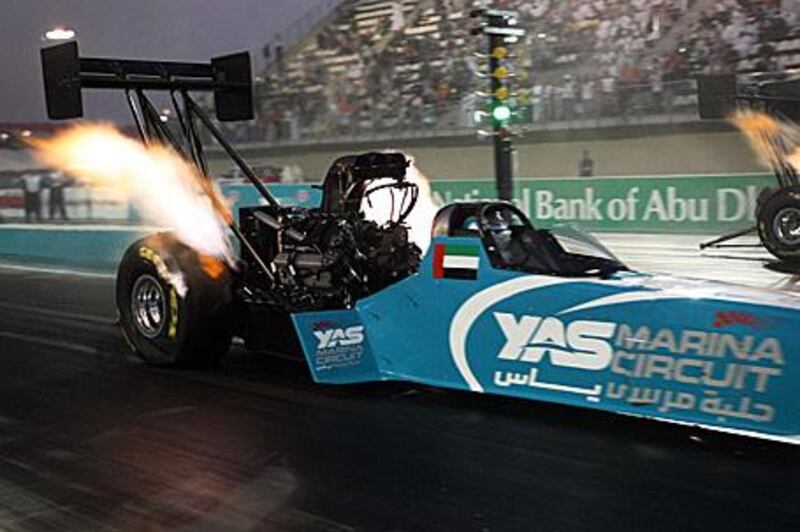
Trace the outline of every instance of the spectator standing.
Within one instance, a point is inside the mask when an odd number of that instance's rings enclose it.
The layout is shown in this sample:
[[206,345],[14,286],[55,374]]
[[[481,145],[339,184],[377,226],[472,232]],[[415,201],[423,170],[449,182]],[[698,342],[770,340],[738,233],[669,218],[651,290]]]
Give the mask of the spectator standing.
[[49,210],[49,218],[52,222],[58,216],[63,221],[67,221],[67,215],[65,203],[65,188],[67,183],[66,178],[63,173],[58,171],[51,173],[49,181],[49,200],[48,204]]
[[589,150],[584,150],[582,158],[579,162],[579,177],[594,177],[594,160],[591,158]]
[[276,35],[276,41],[274,46],[275,54],[275,63],[278,76],[282,79],[285,72],[284,63],[284,47],[280,35]]
[[660,67],[656,64],[650,69],[649,78],[651,94],[651,101],[652,109],[657,112],[661,112],[664,108],[664,87],[662,73]]
[[582,116],[586,118],[594,118],[596,113],[594,101],[594,81],[588,76],[584,81],[581,87]]
[[564,83],[561,91],[562,101],[563,119],[571,121],[574,117],[576,91],[574,82],[571,75],[564,75]]
[[398,1],[394,1],[391,5],[391,30],[393,33],[398,32],[404,29],[406,24],[402,3]]
[[537,82],[533,84],[531,101],[532,109],[532,121],[535,123],[541,123],[543,119],[544,99],[544,87],[541,83]]
[[603,94],[603,114],[606,116],[611,116],[615,115],[617,110],[616,107],[616,80],[613,75],[610,74],[601,79],[601,86]]
[[42,177],[39,173],[29,172],[21,176],[24,199],[25,221],[30,223],[35,217],[36,221],[42,222],[41,196],[42,184]]

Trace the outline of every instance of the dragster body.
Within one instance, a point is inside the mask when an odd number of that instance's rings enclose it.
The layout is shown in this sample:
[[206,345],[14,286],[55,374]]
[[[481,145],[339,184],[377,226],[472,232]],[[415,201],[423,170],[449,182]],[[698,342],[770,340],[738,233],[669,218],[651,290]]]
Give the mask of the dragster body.
[[[504,270],[494,267],[480,238],[436,237],[417,274],[358,302],[353,309],[293,314],[293,321],[314,379],[320,383],[336,384],[386,380],[401,380],[480,393],[503,395],[565,404],[684,423],[786,441],[800,442],[800,407],[796,401],[800,383],[799,301],[796,296],[697,280],[679,279],[621,271],[606,278],[572,278]],[[453,255],[475,270],[473,276],[449,276],[441,263]]]
[[[410,163],[403,153],[368,153],[338,157],[322,180],[322,204],[312,209],[283,206],[274,198],[191,93],[213,92],[218,122],[253,118],[250,59],[246,53],[217,57],[209,63],[182,63],[81,57],[73,41],[41,51],[48,113],[55,120],[82,116],[82,89],[122,89],[143,143],[163,145],[194,164],[200,175],[208,175],[200,127],[214,138],[263,198],[261,205],[240,209],[238,221],[221,216],[239,245],[240,255],[228,264],[203,254],[169,231],[152,234],[131,244],[119,263],[116,292],[120,326],[131,347],[146,363],[174,367],[213,367],[225,356],[235,335],[252,351],[293,353],[306,360],[315,382],[331,384],[400,380],[454,389],[572,405],[800,443],[800,297],[789,293],[745,288],[705,281],[654,276],[631,271],[597,241],[575,229],[537,229],[514,204],[501,201],[474,201],[445,205],[436,215],[430,227],[431,242],[425,253],[411,237],[409,218],[419,199],[420,187],[406,176]],[[169,92],[178,125],[171,127],[161,121],[147,91]],[[365,206],[386,192],[392,195],[387,221],[379,223],[365,215]],[[796,239],[798,217],[791,215],[784,236]],[[209,182],[197,189],[208,195]]]

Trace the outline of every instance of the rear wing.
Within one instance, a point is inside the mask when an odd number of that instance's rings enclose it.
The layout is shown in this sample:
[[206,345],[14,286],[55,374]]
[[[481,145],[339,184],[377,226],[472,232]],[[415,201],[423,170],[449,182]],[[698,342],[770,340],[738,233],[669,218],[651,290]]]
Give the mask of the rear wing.
[[[221,121],[249,120],[253,118],[253,104],[250,54],[246,52],[213,58],[209,63],[192,63],[80,57],[75,41],[41,49],[41,55],[47,112],[51,119],[64,119],[77,118],[83,115],[82,89],[110,89],[123,90],[135,125],[143,142],[167,144],[187,160],[192,161],[203,175],[209,176],[201,134],[195,122],[200,122],[259,192],[267,204],[278,207],[278,202],[235,148],[225,137],[219,127],[193,99],[190,93],[200,91],[213,92],[217,119]],[[152,91],[169,92],[175,116],[174,124],[163,124],[160,114],[146,93]],[[272,273],[233,220],[229,225],[246,252],[252,254],[260,269],[270,278]]]
[[252,80],[250,56],[245,52],[213,58],[209,63],[189,63],[165,61],[149,61],[79,57],[78,43],[74,41],[42,49],[41,54],[47,112],[51,119],[64,119],[77,118],[83,116],[82,89],[123,89],[127,91],[158,90],[177,92],[198,91],[213,91],[217,118],[221,121],[249,120],[253,118]]

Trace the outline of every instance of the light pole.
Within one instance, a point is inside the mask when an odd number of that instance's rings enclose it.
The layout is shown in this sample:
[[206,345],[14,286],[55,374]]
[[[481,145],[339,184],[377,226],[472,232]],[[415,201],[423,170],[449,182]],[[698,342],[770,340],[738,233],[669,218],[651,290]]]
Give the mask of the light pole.
[[492,130],[489,134],[493,136],[495,170],[497,193],[499,199],[510,201],[513,197],[513,147],[510,128],[514,114],[509,102],[511,95],[509,78],[513,76],[509,67],[511,58],[508,47],[525,35],[525,30],[516,26],[519,15],[516,11],[487,8],[474,10],[470,13],[470,17],[483,19],[481,25],[472,30],[473,35],[486,35],[488,42],[488,75],[484,76],[490,79],[490,107],[488,115],[492,123]]

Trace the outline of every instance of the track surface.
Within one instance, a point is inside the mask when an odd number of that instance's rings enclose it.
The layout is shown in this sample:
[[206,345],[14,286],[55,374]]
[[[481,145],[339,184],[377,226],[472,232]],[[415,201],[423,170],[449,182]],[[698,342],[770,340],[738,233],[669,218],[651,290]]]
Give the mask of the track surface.
[[[326,389],[312,384],[303,365],[235,350],[218,373],[159,371],[131,361],[113,319],[113,279],[49,274],[0,268],[0,529],[51,530],[131,529],[164,530],[242,530],[798,530],[800,526],[800,449],[559,406],[392,385]],[[664,261],[646,251],[645,239],[618,250],[636,266],[671,272],[686,265],[667,267],[680,251],[671,251]],[[765,286],[788,278],[739,261],[728,267]],[[719,277],[719,261],[706,271],[696,253],[683,245],[680,250],[697,261],[691,271],[696,276]]]

